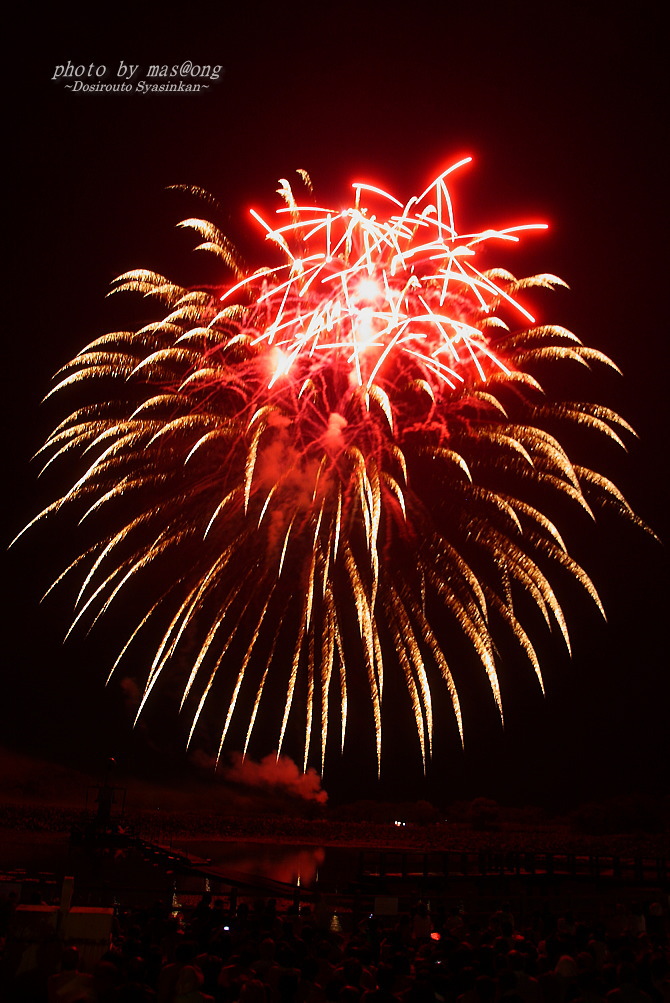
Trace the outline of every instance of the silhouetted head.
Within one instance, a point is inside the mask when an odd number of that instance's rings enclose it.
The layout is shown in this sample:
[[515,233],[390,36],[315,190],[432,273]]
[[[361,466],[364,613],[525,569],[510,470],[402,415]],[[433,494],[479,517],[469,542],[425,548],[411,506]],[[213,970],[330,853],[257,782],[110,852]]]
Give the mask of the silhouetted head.
[[79,953],[77,947],[72,945],[65,948],[62,954],[61,961],[61,969],[64,971],[73,971],[77,970],[79,962]]

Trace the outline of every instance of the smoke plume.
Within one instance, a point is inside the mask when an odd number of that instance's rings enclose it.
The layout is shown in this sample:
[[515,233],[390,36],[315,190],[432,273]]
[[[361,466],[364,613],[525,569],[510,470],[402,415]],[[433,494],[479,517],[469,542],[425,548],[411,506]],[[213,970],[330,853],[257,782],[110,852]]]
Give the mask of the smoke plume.
[[258,762],[244,757],[238,752],[232,752],[229,757],[230,765],[223,770],[226,780],[252,787],[263,788],[269,790],[280,790],[295,797],[299,797],[305,800],[325,804],[328,798],[327,792],[321,788],[321,776],[311,767],[304,774],[290,757],[284,755],[277,757],[276,753],[269,754]]

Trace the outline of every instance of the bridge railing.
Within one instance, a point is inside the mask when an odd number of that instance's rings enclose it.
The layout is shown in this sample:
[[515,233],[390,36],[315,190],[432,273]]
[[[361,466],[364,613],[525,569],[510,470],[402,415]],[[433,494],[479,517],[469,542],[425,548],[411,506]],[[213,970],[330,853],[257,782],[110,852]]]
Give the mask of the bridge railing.
[[667,883],[669,870],[667,857],[632,856],[524,851],[451,851],[427,852],[388,850],[363,850],[359,855],[358,878],[428,878],[504,876],[559,876],[575,878],[607,879],[643,885],[650,884],[663,886]]

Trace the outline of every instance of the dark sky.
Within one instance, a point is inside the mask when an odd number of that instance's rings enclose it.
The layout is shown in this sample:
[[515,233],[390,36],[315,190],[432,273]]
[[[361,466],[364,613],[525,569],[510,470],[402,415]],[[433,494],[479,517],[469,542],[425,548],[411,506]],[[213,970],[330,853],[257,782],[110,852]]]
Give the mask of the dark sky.
[[[325,201],[345,200],[351,181],[366,178],[406,199],[448,164],[470,153],[476,160],[457,180],[458,217],[468,228],[544,218],[552,227],[517,256],[519,267],[560,274],[571,286],[542,309],[618,362],[625,377],[597,377],[598,397],[625,415],[641,436],[624,458],[609,451],[602,464],[641,516],[668,541],[666,299],[667,164],[662,95],[665,81],[659,4],[559,4],[492,3],[322,4],[235,5],[225,2],[172,9],[90,5],[87,15],[47,14],[18,33],[12,47],[17,58],[8,85],[10,268],[5,342],[7,540],[55,495],[56,482],[40,487],[29,459],[62,412],[40,402],[56,369],[95,336],[132,322],[130,303],[104,302],[110,280],[130,267],[150,267],[186,283],[197,281],[191,238],[172,225],[198,208],[165,188],[180,183],[199,185],[216,195],[229,214],[224,229],[253,254],[245,217],[249,204],[271,208],[276,179],[305,167]],[[333,796],[468,798],[482,794],[517,802],[541,800],[558,806],[619,793],[663,793],[667,763],[667,562],[665,549],[614,519],[603,519],[597,537],[576,525],[575,545],[600,591],[610,619],[607,628],[577,591],[565,600],[576,648],[570,661],[555,641],[541,642],[549,693],[541,699],[529,671],[510,665],[502,672],[508,723],[502,732],[483,686],[468,693],[465,752],[461,752],[447,708],[441,718],[435,758],[424,781],[412,739],[388,741],[388,762],[381,785],[358,763],[371,749],[366,713],[356,712],[349,751],[341,763],[334,759],[323,782]],[[112,639],[104,631],[62,646],[72,592],[38,605],[38,599],[67,557],[69,540],[45,527],[23,539],[8,556],[4,744],[96,770],[107,755],[175,770],[181,758],[164,720],[131,738],[119,688],[103,689]],[[75,93],[54,76],[59,65],[107,66],[104,82],[116,82],[119,63],[138,64],[141,80],[150,64],[179,64],[222,65],[221,77],[200,95]]]

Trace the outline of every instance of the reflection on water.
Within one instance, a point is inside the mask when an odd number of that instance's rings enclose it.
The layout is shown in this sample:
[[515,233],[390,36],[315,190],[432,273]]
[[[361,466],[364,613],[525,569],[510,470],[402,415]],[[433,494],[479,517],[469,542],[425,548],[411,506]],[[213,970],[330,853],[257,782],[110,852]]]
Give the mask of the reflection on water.
[[253,843],[198,841],[189,841],[184,846],[185,852],[210,859],[212,867],[224,874],[228,872],[266,878],[276,881],[308,888],[315,884],[321,875],[328,851],[322,847]]
[[61,870],[67,860],[69,839],[67,835],[38,832],[16,832],[3,829],[0,833],[0,869],[9,870],[20,868],[27,870],[48,871]]
[[[224,877],[258,877],[304,888],[315,888],[317,884],[325,891],[344,886],[355,876],[359,851],[349,848],[269,843],[215,841],[174,838],[172,849],[176,853],[183,853],[210,861],[209,868]],[[29,872],[76,873],[92,881],[110,866],[119,877],[126,869],[134,881],[136,868],[141,864],[141,854],[136,850],[100,847],[92,852],[68,846],[68,836],[38,833],[12,834],[5,832],[0,840],[0,870],[7,872],[16,869],[23,869]],[[152,861],[152,870],[163,871],[157,860]]]

